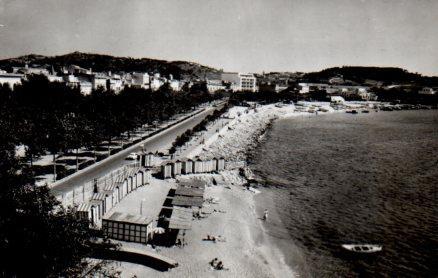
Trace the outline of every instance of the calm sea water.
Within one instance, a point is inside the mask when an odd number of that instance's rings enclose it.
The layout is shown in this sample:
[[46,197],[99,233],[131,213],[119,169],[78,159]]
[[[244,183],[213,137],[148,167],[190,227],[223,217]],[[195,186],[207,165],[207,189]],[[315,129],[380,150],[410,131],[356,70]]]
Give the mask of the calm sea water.
[[[288,119],[277,121],[252,156],[251,167],[267,185],[274,200],[276,213],[303,257],[306,265],[300,274],[307,277],[438,277],[438,111],[420,111],[374,112],[368,114],[338,114]],[[383,245],[383,252],[373,255],[357,257],[342,251],[340,245],[344,243],[374,243]]]

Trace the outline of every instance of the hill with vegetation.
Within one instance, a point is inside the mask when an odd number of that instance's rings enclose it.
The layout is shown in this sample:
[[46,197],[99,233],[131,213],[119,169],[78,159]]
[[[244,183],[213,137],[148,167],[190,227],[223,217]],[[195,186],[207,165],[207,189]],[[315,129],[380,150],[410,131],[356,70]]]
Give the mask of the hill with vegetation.
[[342,67],[336,67],[330,68],[317,72],[306,73],[301,79],[311,82],[326,82],[331,78],[337,76],[342,76],[344,80],[360,84],[366,83],[370,81],[376,81],[381,82],[386,85],[395,84],[412,84],[428,86],[438,86],[438,77],[431,77],[422,75],[418,73],[413,73],[401,68],[391,67],[371,67],[349,66]]
[[73,52],[73,53],[57,56],[45,56],[32,54],[8,59],[0,60],[0,68],[9,70],[14,66],[24,66],[26,63],[31,65],[33,64],[43,66],[52,66],[58,71],[62,66],[66,66],[72,64],[85,68],[91,68],[95,71],[100,72],[104,71],[119,72],[158,72],[163,75],[167,76],[171,74],[178,79],[205,79],[203,78],[215,79],[219,77],[220,71],[216,69],[191,62],[179,61],[167,61],[155,59],[144,58],[116,57],[108,55],[94,54],[89,53]]

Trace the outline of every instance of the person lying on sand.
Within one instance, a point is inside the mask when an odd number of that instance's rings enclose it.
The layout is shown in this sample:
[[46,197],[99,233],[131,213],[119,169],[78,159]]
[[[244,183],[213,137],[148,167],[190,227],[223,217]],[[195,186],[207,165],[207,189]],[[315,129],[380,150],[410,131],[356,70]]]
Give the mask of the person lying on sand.
[[204,241],[211,241],[216,242],[216,237],[214,236],[207,235],[206,238],[203,238]]
[[210,260],[210,264],[212,267],[216,267],[216,266],[218,262],[218,258],[214,258],[211,262]]
[[216,265],[217,266],[213,268],[216,270],[230,270],[227,268],[225,268],[222,262],[223,261],[219,261]]
[[226,211],[222,210],[220,210],[214,209],[213,212],[226,213]]
[[226,242],[225,238],[224,238],[220,235],[216,237],[217,236],[208,235],[204,238],[202,239],[205,241],[212,241],[216,243],[217,242]]

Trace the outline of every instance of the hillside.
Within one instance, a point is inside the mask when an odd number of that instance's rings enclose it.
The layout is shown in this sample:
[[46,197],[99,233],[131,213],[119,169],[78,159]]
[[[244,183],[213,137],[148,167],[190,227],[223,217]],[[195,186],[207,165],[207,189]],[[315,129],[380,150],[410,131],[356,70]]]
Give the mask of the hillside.
[[138,59],[127,57],[116,57],[108,55],[93,54],[77,52],[74,52],[69,54],[57,56],[45,56],[32,54],[15,58],[0,60],[0,68],[9,70],[13,66],[28,64],[49,65],[53,65],[56,70],[63,66],[73,64],[86,68],[92,68],[94,71],[131,72],[135,71],[140,72],[158,72],[166,76],[172,74],[176,79],[193,78],[202,78],[206,77],[212,79],[219,78],[220,72],[216,69],[195,63],[182,61],[168,61],[145,58]]
[[404,69],[392,67],[370,67],[348,66],[342,67],[335,67],[322,70],[323,71],[308,73],[304,74],[303,79],[304,80],[312,82],[325,82],[332,77],[337,76],[343,76],[344,80],[351,81],[355,83],[362,84],[369,81],[377,81],[386,84],[409,84],[414,83],[418,85],[431,86],[438,86],[438,77],[430,77],[415,73],[411,73]]

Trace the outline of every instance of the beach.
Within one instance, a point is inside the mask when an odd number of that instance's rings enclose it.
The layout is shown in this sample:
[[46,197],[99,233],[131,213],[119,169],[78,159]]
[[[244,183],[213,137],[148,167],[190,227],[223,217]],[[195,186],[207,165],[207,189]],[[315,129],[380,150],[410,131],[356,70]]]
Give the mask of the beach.
[[[265,208],[274,208],[271,196],[265,195],[262,187],[248,189],[245,185],[253,176],[247,165],[247,153],[256,146],[269,124],[277,119],[287,117],[315,117],[307,112],[295,112],[295,105],[265,105],[254,108],[242,107],[233,107],[224,115],[228,120],[227,124],[223,125],[213,133],[206,131],[209,136],[203,140],[203,144],[182,153],[185,157],[198,158],[224,157],[226,162],[226,170],[216,174],[199,174],[185,175],[180,178],[196,178],[206,181],[205,199],[214,198],[217,202],[204,204],[203,210],[208,217],[193,220],[191,229],[186,232],[185,239],[186,245],[182,247],[153,247],[130,243],[122,244],[141,246],[178,261],[179,266],[166,272],[160,272],[145,266],[122,262],[117,266],[123,277],[144,277],[148,276],[161,277],[297,277],[293,265],[302,265],[302,260],[285,228],[274,213],[265,222],[261,218]],[[222,261],[226,270],[215,270],[208,263],[215,258]],[[128,203],[137,204],[144,194],[149,194],[146,187],[141,194],[133,193]],[[208,235],[220,236],[225,240],[217,242],[202,241]],[[168,178],[165,182],[169,188],[176,186],[176,180]],[[164,182],[152,178],[151,185]],[[291,257],[286,255],[291,253],[296,255]],[[218,182],[214,185],[213,178]]]

